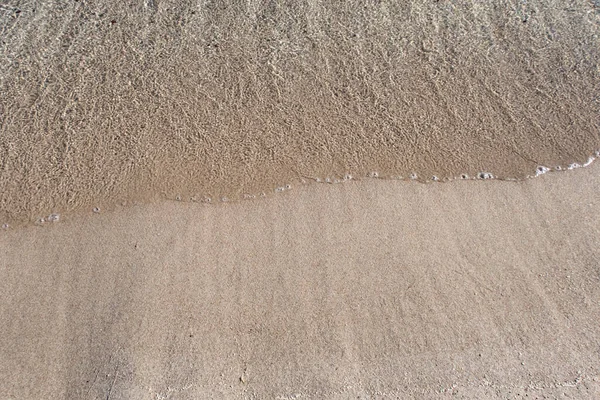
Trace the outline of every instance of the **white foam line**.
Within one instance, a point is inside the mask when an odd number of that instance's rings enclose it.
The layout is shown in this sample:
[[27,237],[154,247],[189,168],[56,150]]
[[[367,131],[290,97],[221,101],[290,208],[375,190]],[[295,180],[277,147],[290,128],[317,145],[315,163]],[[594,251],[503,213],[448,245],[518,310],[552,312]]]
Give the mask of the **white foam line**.
[[[585,163],[581,164],[576,162],[572,163],[565,167],[561,166],[556,166],[551,168],[543,165],[537,166],[534,175],[526,175],[525,179],[535,178],[550,172],[554,172],[570,170],[587,167],[593,163],[598,158],[600,158],[600,150],[596,150],[588,159]],[[493,180],[514,181],[518,181],[522,179],[510,177],[504,178],[499,178],[490,172],[481,171],[474,177],[467,174],[462,174],[458,176],[441,178],[436,175],[432,176],[428,181],[431,182],[445,182],[457,180]],[[417,181],[419,180],[417,174],[413,172],[405,179],[397,175],[386,176],[382,178],[387,178],[395,180],[410,180]],[[324,178],[312,178],[313,181],[320,183],[333,183],[344,182],[350,179],[345,178],[340,180],[335,179],[333,182],[330,177]],[[378,172],[374,172],[366,173],[366,178],[381,178]]]

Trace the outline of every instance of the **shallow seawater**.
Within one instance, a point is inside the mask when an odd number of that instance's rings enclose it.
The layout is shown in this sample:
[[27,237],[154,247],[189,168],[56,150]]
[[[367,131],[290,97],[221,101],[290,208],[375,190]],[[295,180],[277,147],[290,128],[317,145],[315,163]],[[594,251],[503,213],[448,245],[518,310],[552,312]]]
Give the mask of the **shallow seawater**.
[[592,2],[583,2],[565,9],[558,0],[532,1],[517,7],[508,0],[491,5],[468,2],[366,2],[355,0],[330,5],[304,1],[281,3],[184,3],[169,1],[128,4],[112,1],[28,4],[0,13],[4,43],[0,75],[0,223],[18,224],[48,219],[51,214],[97,211],[163,198],[218,203],[265,197],[289,191],[304,181],[332,183],[367,177],[442,182],[456,178],[521,179],[575,163],[583,164],[600,146],[600,20]]

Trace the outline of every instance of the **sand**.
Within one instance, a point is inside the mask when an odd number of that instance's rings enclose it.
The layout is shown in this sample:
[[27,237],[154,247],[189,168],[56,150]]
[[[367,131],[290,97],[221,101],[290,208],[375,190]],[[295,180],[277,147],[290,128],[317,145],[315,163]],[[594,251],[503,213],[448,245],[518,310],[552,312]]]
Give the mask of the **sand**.
[[600,155],[600,3],[596,0],[397,1],[377,0],[318,1],[310,0],[95,0],[43,1],[7,0],[0,5],[0,399],[12,399],[393,399],[600,398],[600,163],[590,161]]
[[425,184],[374,179],[335,185],[312,184],[260,200],[232,204],[156,203],[67,219],[55,223],[0,232],[0,397],[8,399],[213,399],[272,398],[287,399],[410,398],[566,398],[591,399],[600,397],[600,262],[600,163],[586,168],[550,174],[522,182],[476,181]]
[[584,162],[600,145],[600,9],[595,1],[534,0],[460,1],[297,1],[96,0],[31,2],[12,0],[0,7],[0,222],[33,222],[43,214],[88,211],[99,203],[106,207],[125,201],[144,201],[167,197],[233,199],[262,193],[305,179],[341,178],[346,174],[362,176],[376,171],[380,176],[416,174],[422,180],[488,172],[499,178],[521,178],[535,173],[537,166],[552,167]]

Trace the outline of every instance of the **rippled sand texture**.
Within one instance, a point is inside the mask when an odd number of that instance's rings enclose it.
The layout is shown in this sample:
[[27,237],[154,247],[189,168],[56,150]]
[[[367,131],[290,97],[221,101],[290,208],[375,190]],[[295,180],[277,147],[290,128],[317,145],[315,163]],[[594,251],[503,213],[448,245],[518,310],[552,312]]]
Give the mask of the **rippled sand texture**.
[[479,181],[429,185],[375,180],[328,186],[312,185],[261,201],[212,206],[202,204],[169,202],[125,208],[115,212],[78,216],[47,226],[0,231],[0,398],[5,399],[101,399],[106,400],[291,399],[600,399],[600,195],[600,162],[591,167],[520,182]]
[[66,211],[117,200],[143,200],[160,194],[239,197],[297,181],[301,176],[320,177],[378,171],[381,175],[417,173],[420,177],[460,175],[488,171],[499,177],[521,177],[533,172],[538,164],[550,166],[584,160],[599,147],[599,95],[600,9],[595,2],[550,0],[477,2],[465,1],[345,1],[341,2],[291,1],[10,1],[0,7],[1,50],[0,93],[0,219],[29,218],[37,212]]

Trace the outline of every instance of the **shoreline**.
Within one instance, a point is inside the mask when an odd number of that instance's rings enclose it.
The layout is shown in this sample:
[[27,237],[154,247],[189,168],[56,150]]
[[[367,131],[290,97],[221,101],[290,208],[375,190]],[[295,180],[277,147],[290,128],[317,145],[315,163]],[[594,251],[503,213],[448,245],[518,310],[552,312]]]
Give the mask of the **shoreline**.
[[584,161],[571,162],[564,165],[548,167],[544,166],[538,166],[534,175],[526,175],[522,178],[506,178],[498,177],[489,172],[482,172],[475,176],[469,176],[465,174],[457,176],[439,178],[435,176],[428,180],[424,180],[420,177],[415,176],[403,177],[393,175],[387,176],[380,176],[375,171],[362,176],[356,176],[349,174],[340,179],[328,177],[320,178],[304,177],[299,181],[276,187],[270,191],[261,192],[257,194],[244,194],[237,198],[215,198],[203,196],[192,196],[186,199],[179,195],[155,195],[153,199],[146,201],[119,200],[112,203],[99,203],[93,207],[89,211],[77,210],[65,213],[55,210],[37,218],[31,218],[27,221],[19,220],[7,220],[0,224],[0,231],[31,226],[51,225],[63,221],[65,217],[71,217],[89,215],[110,212],[130,206],[150,205],[166,201],[170,201],[208,204],[220,204],[244,202],[250,200],[262,200],[292,190],[297,187],[302,187],[312,184],[340,184],[352,181],[360,181],[373,179],[408,182],[413,182],[421,184],[442,183],[449,183],[457,181],[474,181],[489,180],[509,182],[524,182],[551,173],[569,172],[576,169],[590,167],[600,156],[600,150],[596,150]]

